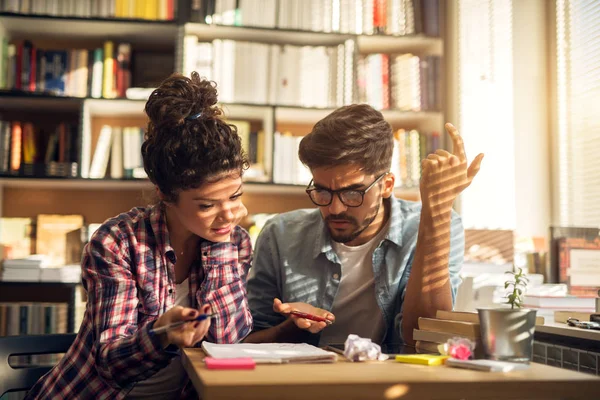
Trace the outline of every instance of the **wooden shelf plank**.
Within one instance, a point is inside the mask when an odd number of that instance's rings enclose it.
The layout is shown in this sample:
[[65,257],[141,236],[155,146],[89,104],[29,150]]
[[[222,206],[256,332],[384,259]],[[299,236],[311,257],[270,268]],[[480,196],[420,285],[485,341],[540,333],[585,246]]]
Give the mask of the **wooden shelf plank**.
[[[17,177],[11,178],[5,177],[0,179],[0,187],[11,188],[36,189],[48,189],[103,190],[154,190],[151,182],[147,180],[125,180],[103,179],[86,179],[26,178],[21,178]],[[248,182],[244,182],[244,192],[249,193],[281,195],[305,195],[305,185],[294,185]],[[410,197],[418,198],[418,188],[399,188],[395,190],[396,196],[405,198]]]
[[196,35],[204,41],[208,41],[216,39],[224,39],[250,41],[275,44],[310,45],[316,46],[319,45],[336,45],[354,37],[354,35],[348,34],[330,33],[295,30],[276,29],[256,27],[244,27],[234,26],[212,25],[197,23],[187,23],[184,29],[186,34]]
[[121,42],[126,41],[135,45],[142,44],[174,48],[177,35],[177,24],[173,21],[158,21],[135,19],[96,18],[67,17],[39,15],[24,15],[9,13],[0,13],[0,23],[11,40],[41,38],[88,40],[100,41],[112,40]]
[[[314,124],[318,121],[334,111],[334,109],[324,109],[292,107],[276,107],[276,122],[291,123],[300,121],[304,124]],[[385,119],[392,124],[406,124],[413,125],[429,121],[441,126],[443,122],[443,115],[441,112],[429,111],[418,112],[394,110],[382,110]]]
[[424,54],[435,55],[443,55],[443,40],[438,37],[432,37],[420,35],[393,36],[391,35],[360,35],[357,39],[359,53],[363,54],[378,53],[414,53],[418,55]]
[[25,110],[30,111],[34,110],[39,111],[79,112],[83,99],[74,97],[62,96],[58,96],[42,93],[28,92],[13,90],[0,90],[0,109],[4,110],[19,111]]

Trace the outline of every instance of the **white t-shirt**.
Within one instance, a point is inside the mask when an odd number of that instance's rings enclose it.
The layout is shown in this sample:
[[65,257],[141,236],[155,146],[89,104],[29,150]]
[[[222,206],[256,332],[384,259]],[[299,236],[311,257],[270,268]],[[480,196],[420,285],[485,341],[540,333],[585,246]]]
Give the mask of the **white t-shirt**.
[[389,221],[378,234],[367,243],[357,246],[348,246],[341,243],[333,242],[332,246],[341,263],[341,274],[339,287],[334,302],[332,311],[336,319],[334,324],[325,328],[321,334],[319,345],[344,343],[350,333],[365,338],[369,338],[378,344],[383,338],[385,324],[383,314],[377,302],[376,296],[372,258],[374,251],[387,234],[389,227]]
[[[183,367],[180,356],[176,356],[171,360],[170,364],[146,380],[138,382],[125,398],[130,399],[143,399],[147,400],[170,399],[179,399],[185,383],[187,375]],[[176,285],[175,293],[176,297],[175,304],[185,307],[190,307],[189,288],[189,278]]]

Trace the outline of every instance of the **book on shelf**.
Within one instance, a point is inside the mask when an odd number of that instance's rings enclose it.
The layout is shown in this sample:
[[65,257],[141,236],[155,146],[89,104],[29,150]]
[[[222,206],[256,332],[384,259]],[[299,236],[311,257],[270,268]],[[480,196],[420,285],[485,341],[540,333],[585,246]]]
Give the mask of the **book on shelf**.
[[126,127],[103,125],[100,130],[100,134],[97,140],[90,164],[88,177],[92,179],[102,179],[108,177],[115,179],[128,178],[143,179],[148,177],[143,167],[141,148],[144,138],[144,130],[139,127],[134,127],[130,126]]
[[272,147],[266,142],[271,139],[265,133],[264,129],[252,129],[251,121],[237,120],[226,120],[227,123],[235,126],[242,143],[242,148],[247,155],[250,163],[249,169],[244,174],[244,178],[249,181],[262,182],[270,181],[271,152],[270,149]]
[[188,76],[192,71],[196,71],[202,76],[219,83],[219,100],[226,103],[271,104],[320,108],[337,107],[354,102],[354,83],[355,79],[354,64],[354,42],[350,40],[342,41],[339,45],[321,46],[274,45],[225,39],[216,39],[209,43],[203,42],[195,35],[189,35],[184,38],[183,65],[184,75]]
[[127,43],[115,43],[111,41],[105,41],[102,47],[90,49],[83,48],[75,49],[52,49],[37,47],[32,41],[26,40],[9,41],[5,39],[0,42],[3,47],[0,52],[0,65],[7,65],[1,69],[0,89],[37,93],[42,93],[60,96],[106,98],[124,98],[128,88],[132,86],[131,63],[131,45]]
[[357,85],[358,101],[368,103],[379,109],[395,109],[405,111],[441,111],[441,98],[440,57],[433,55],[419,57],[410,53],[393,55],[378,53],[359,56],[357,63]]
[[177,1],[173,0],[43,0],[8,0],[0,3],[0,11],[20,14],[88,18],[118,18],[160,20],[175,20]]
[[[67,333],[68,318],[67,303],[35,302],[37,303],[26,302],[0,302],[0,336],[35,335]],[[51,354],[46,355],[14,356],[10,363],[14,366],[23,366],[28,364],[41,365],[51,365],[55,364],[59,355]]]
[[409,130],[401,128],[394,131],[394,136],[391,172],[396,176],[395,186],[406,188],[417,188],[421,177],[421,162],[428,154],[433,153],[439,148],[439,132],[434,132],[428,133],[413,129]]
[[302,136],[295,136],[288,132],[275,132],[274,139],[274,152],[273,175],[273,182],[277,184],[287,184],[308,185],[312,177],[309,170],[297,157],[299,146]]
[[29,122],[1,119],[0,124],[0,174],[8,175],[42,177],[50,176],[59,177],[72,177],[77,176],[79,160],[79,137],[77,124],[66,122],[37,125]]
[[577,237],[560,237],[554,239],[556,268],[558,272],[558,282],[568,284],[569,294],[577,296],[596,297],[600,286],[600,268],[597,266],[600,261],[600,236],[590,238],[583,236]]
[[192,22],[223,25],[274,28],[332,33],[353,34],[377,34],[404,35],[423,34],[431,36],[439,36],[439,0],[367,0],[313,1],[309,2],[301,0],[210,0],[198,1],[191,1],[188,19]]

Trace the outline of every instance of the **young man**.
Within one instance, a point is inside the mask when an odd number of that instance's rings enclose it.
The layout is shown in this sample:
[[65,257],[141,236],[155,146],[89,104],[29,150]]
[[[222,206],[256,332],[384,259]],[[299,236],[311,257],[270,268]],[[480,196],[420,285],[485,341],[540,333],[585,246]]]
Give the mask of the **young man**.
[[[461,137],[451,124],[445,125],[453,143],[453,151],[438,150],[423,160],[420,190],[422,203],[404,201],[393,197],[395,177],[390,171],[393,146],[393,131],[380,112],[365,104],[342,107],[317,123],[300,144],[299,157],[311,170],[313,179],[306,191],[319,210],[299,210],[275,216],[266,224],[257,241],[252,271],[248,283],[249,302],[254,321],[254,332],[247,337],[248,342],[302,341],[315,344],[343,343],[349,334],[357,334],[382,344],[414,343],[412,333],[420,317],[433,317],[438,309],[451,310],[460,280],[459,273],[463,261],[464,233],[460,218],[452,209],[454,200],[469,185],[479,169],[483,154],[479,154],[468,167]],[[336,322],[329,324],[289,315],[292,310],[314,314]]]

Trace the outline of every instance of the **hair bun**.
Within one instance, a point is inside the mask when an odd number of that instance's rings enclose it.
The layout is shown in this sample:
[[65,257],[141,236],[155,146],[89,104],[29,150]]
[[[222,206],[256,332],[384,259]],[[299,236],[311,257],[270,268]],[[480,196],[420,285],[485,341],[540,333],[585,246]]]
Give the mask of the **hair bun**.
[[190,79],[181,74],[174,74],[161,83],[159,87],[152,92],[145,106],[145,111],[150,120],[147,138],[151,138],[163,131],[167,132],[176,127],[185,124],[186,118],[198,114],[200,119],[213,119],[222,114],[220,108],[216,106],[218,100],[216,86],[214,82],[201,78],[197,72],[192,72]]

